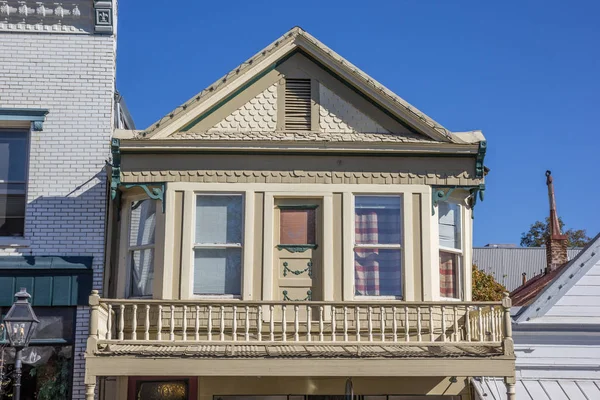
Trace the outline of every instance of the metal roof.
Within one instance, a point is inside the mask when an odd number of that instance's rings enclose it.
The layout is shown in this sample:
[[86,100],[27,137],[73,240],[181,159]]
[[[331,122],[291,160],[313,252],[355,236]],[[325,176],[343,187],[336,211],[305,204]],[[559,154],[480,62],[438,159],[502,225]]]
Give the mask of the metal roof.
[[[600,399],[600,380],[572,379],[518,379],[516,385],[516,398],[520,400],[585,400]],[[494,378],[477,378],[472,380],[474,388],[475,396],[475,400],[507,400],[505,385],[502,379]]]
[[[546,249],[542,247],[535,247],[527,248],[519,247],[515,248],[487,247],[478,247],[473,249],[473,262],[481,270],[494,276],[497,282],[501,283],[511,292],[522,285],[522,275],[524,271],[527,275],[527,279],[531,279],[535,276],[540,275],[546,266]],[[576,256],[581,250],[581,248],[572,248],[568,250],[568,259],[570,260]]]

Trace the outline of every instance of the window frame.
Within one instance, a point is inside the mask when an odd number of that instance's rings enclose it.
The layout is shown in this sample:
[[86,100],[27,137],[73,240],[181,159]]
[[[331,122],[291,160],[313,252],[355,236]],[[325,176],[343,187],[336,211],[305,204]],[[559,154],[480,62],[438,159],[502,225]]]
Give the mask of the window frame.
[[[456,290],[458,297],[449,297],[441,295],[441,287],[438,294],[440,299],[443,301],[461,301],[465,298],[464,285],[463,279],[464,275],[463,269],[465,252],[465,237],[464,214],[465,216],[464,207],[460,201],[451,199],[443,201],[439,201],[436,208],[436,222],[438,226],[437,245],[438,243],[438,274],[440,269],[439,258],[441,252],[457,255],[456,280],[457,287]],[[439,203],[447,203],[456,205],[458,210],[459,218],[458,226],[460,230],[458,235],[460,242],[460,248],[454,248],[440,245],[439,221],[440,215]],[[441,282],[441,277],[439,279]]]
[[[405,213],[405,193],[371,192],[353,192],[351,195],[351,208],[352,218],[350,223],[351,227],[351,245],[350,254],[352,254],[352,269],[353,273],[352,280],[352,294],[354,301],[377,301],[404,300],[405,296],[405,287],[406,283],[405,270],[406,270],[405,263],[406,262],[405,253],[406,218]],[[356,294],[356,274],[354,257],[357,248],[366,248],[396,249],[400,251],[400,274],[401,278],[400,287],[401,292],[400,296],[384,296],[360,295]],[[400,244],[356,244],[356,197],[398,197],[400,200]]]
[[[124,295],[126,299],[153,299],[156,285],[154,284],[157,277],[157,253],[159,214],[161,211],[159,208],[159,201],[152,199],[145,195],[135,195],[123,199],[122,202],[126,202],[127,208],[126,221],[124,221],[125,228],[123,231],[127,235],[123,235],[125,239],[125,247],[122,252],[125,258],[125,265],[126,270],[125,283],[125,290]],[[154,203],[155,209],[155,221],[154,243],[145,245],[134,246],[130,246],[131,224],[131,219],[132,215],[131,210],[131,203],[144,200],[148,200]],[[153,249],[153,273],[152,294],[147,296],[131,296],[132,275],[133,271],[131,263],[131,253],[135,251],[147,250],[149,249]]]
[[[16,245],[27,246],[30,244],[26,242],[27,224],[28,199],[29,187],[29,180],[31,161],[30,157],[31,151],[31,141],[32,143],[31,127],[28,128],[24,127],[6,127],[0,126],[0,132],[16,133],[25,135],[25,154],[24,158],[25,166],[25,172],[24,181],[0,181],[0,183],[10,184],[11,183],[24,185],[23,195],[24,199],[23,231],[23,234],[18,236],[4,236],[0,235],[0,245]],[[9,191],[10,190],[6,190],[6,193],[0,193],[0,196],[7,196]]]
[[[247,243],[246,233],[247,201],[248,193],[241,191],[193,191],[193,204],[191,217],[192,225],[192,229],[190,233],[190,258],[189,293],[189,298],[194,299],[219,299],[224,300],[228,299],[237,300],[242,300],[244,295],[244,284],[245,254]],[[241,224],[240,228],[241,232],[241,243],[237,244],[208,244],[196,243],[197,200],[199,196],[240,196],[242,209],[241,212]],[[225,248],[239,248],[241,253],[240,262],[240,295],[230,294],[194,294],[194,287],[195,259],[195,249],[222,249]]]

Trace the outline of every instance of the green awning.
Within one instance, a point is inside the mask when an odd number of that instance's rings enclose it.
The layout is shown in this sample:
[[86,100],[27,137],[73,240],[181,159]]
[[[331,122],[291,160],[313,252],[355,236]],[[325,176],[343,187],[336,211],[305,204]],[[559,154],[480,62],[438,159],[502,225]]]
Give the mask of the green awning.
[[87,305],[93,282],[92,257],[84,256],[0,256],[0,306],[10,306],[14,301],[14,294],[22,287],[26,288],[28,293],[32,295],[32,306],[66,306]]

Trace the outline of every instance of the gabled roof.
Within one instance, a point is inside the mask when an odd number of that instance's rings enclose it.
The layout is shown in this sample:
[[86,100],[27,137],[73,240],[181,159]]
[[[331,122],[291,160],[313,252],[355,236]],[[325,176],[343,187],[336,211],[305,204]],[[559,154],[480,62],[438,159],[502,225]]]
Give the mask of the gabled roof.
[[540,276],[539,279],[533,279],[520,288],[514,291],[511,295],[514,305],[517,305],[514,297],[518,300],[525,302],[526,307],[521,309],[515,319],[516,322],[523,322],[535,318],[541,317],[591,269],[600,259],[600,232],[579,254],[564,266],[545,275]]
[[164,139],[174,133],[183,130],[196,120],[198,116],[227,101],[259,75],[296,52],[300,52],[319,63],[328,71],[344,81],[413,129],[434,141],[452,143],[476,143],[484,140],[483,135],[478,131],[453,134],[448,130],[398,96],[299,27],[294,27],[268,46],[183,104],[138,134],[135,138]]

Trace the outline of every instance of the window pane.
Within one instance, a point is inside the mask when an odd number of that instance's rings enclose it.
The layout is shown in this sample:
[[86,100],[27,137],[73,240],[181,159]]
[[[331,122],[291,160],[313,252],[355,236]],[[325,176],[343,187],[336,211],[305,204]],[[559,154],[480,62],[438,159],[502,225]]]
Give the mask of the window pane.
[[130,246],[137,246],[153,244],[155,240],[156,210],[156,204],[154,200],[146,199],[145,200],[137,201],[131,203],[130,232]]
[[280,212],[280,244],[315,244],[315,222],[316,210],[312,209],[296,210],[288,210],[282,209]]
[[458,204],[446,202],[438,202],[439,228],[439,245],[444,247],[460,249],[461,245],[460,236],[461,238],[461,229],[460,208]]
[[365,249],[357,248],[355,251],[355,292],[357,295],[382,296],[402,296],[401,283],[401,251],[394,249]]
[[193,288],[194,294],[222,294],[239,295],[241,292],[241,264],[242,248],[229,248],[225,249],[195,249],[194,280]]
[[131,286],[130,297],[148,297],[152,296],[152,292],[154,268],[154,249],[144,249],[146,250],[131,251],[130,263],[131,267]]
[[460,257],[458,254],[440,251],[440,294],[442,297],[459,298],[458,288],[458,272]]
[[0,181],[26,181],[27,165],[27,156],[28,134],[24,132],[14,132],[0,131]]
[[209,244],[233,244],[242,242],[242,196],[236,195],[216,195],[212,196],[202,195],[197,196],[196,215],[196,235],[195,242]]
[[355,242],[359,244],[401,244],[401,200],[400,196],[357,196],[355,199]]
[[0,237],[20,237],[24,236],[24,217],[10,217],[0,216]]

